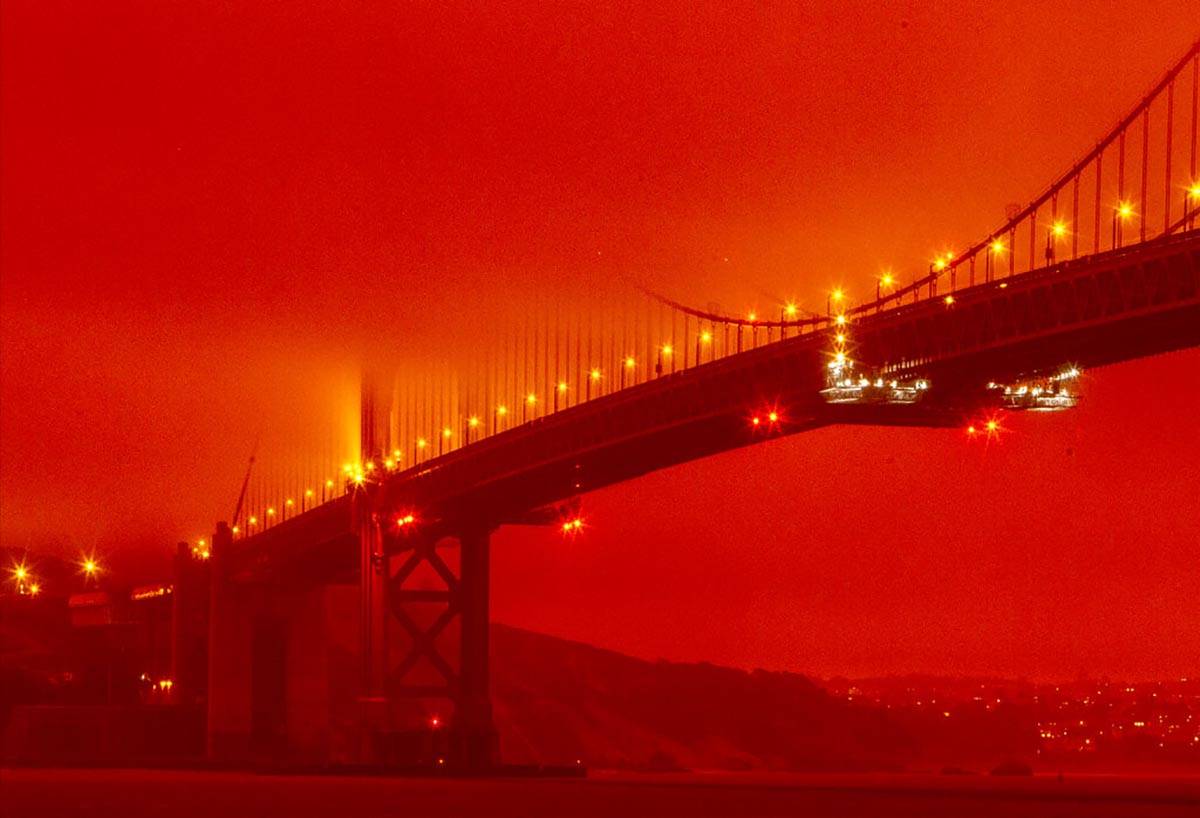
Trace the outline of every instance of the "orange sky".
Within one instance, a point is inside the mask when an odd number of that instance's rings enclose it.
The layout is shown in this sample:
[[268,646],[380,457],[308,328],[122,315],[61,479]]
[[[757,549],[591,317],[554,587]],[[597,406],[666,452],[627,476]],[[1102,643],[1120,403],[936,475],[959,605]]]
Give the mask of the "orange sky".
[[[437,3],[260,3],[204,9],[194,4],[6,2],[3,8],[0,536],[5,544],[63,552],[95,548],[129,575],[157,571],[174,540],[198,536],[229,511],[255,433],[299,449],[352,412],[357,354],[366,347],[412,357],[449,344],[471,347],[481,318],[502,323],[539,292],[582,309],[594,281],[632,274],[682,301],[767,310],[787,297],[819,310],[831,284],[865,296],[881,267],[920,272],[931,253],[973,242],[1001,219],[1006,203],[1028,200],[1100,137],[1200,33],[1188,2],[735,4],[489,3],[452,11]],[[1200,667],[1197,468],[1200,440],[1194,421],[1200,353],[1192,351],[1089,374],[1087,404],[1073,415],[1018,419],[999,447],[965,449],[953,431],[830,429],[670,470],[589,498],[589,536],[567,546],[547,532],[502,532],[495,560],[496,618],[637,653],[830,673],[962,672],[1041,676],[1178,674]]]

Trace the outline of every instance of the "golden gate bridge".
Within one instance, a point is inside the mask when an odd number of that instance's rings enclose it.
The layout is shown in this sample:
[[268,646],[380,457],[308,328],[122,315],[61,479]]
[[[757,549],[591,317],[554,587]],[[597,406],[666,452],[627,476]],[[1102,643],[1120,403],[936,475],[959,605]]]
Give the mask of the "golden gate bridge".
[[[247,483],[232,520],[179,552],[174,587],[173,694],[207,707],[208,752],[213,759],[238,759],[281,748],[298,757],[376,762],[415,758],[468,770],[488,769],[498,758],[488,690],[489,535],[501,525],[549,525],[572,537],[581,530],[580,495],[651,471],[775,437],[835,424],[962,427],[972,434],[991,434],[997,410],[1070,408],[1077,398],[1074,378],[1086,368],[1200,344],[1200,175],[1196,166],[1200,46],[1198,41],[1083,158],[973,244],[940,254],[906,284],[889,272],[878,277],[872,298],[853,303],[841,288],[829,293],[822,311],[781,304],[778,313],[734,315],[698,308],[645,290],[631,309],[567,315],[548,308],[454,377],[423,371],[364,371],[357,450],[286,481]],[[346,661],[357,666],[350,688],[334,682]],[[452,718],[442,720],[437,698],[453,702]],[[305,702],[305,720],[288,709]]]

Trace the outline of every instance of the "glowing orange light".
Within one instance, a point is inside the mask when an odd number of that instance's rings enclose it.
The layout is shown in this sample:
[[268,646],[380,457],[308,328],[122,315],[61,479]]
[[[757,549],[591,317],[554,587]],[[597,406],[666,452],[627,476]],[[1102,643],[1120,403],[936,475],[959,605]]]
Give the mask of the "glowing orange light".
[[397,448],[393,450],[393,458],[398,461],[402,458],[402,454],[401,450]]
[[1065,222],[1057,221],[1052,224],[1051,231],[1052,235],[1056,237],[1062,237],[1067,233]]
[[589,376],[592,381],[597,381],[601,379],[601,369],[595,368],[590,371]]
[[633,369],[636,365],[636,360],[631,356],[629,356],[624,359],[624,364],[627,369]]
[[328,488],[332,488],[334,484],[334,480],[328,479],[325,482],[325,487]]
[[310,489],[306,489],[305,492],[305,497],[310,498],[314,497],[314,490]]
[[415,521],[415,516],[410,513],[403,515],[398,515],[395,520],[395,522],[398,527],[402,527],[413,524]]
[[836,325],[840,326],[844,326],[846,323],[846,316],[843,314],[839,314],[835,320]]
[[267,516],[273,516],[276,514],[276,510],[272,507],[267,508]]
[[972,424],[967,427],[967,433],[970,435],[974,435],[977,431],[976,427]]
[[356,473],[353,478],[355,485],[363,485],[365,478],[364,474],[360,473]]
[[567,521],[562,524],[562,531],[565,533],[577,533],[583,526],[582,518],[577,517]]
[[886,273],[881,276],[880,282],[882,286],[889,287],[893,285],[895,281],[894,276],[890,273]]
[[294,502],[291,498],[287,498],[285,502],[286,506],[290,507],[294,506]]
[[369,472],[374,470],[375,466],[374,462],[369,460],[365,465],[365,469]]
[[1126,202],[1119,203],[1116,211],[1118,216],[1122,219],[1129,219],[1134,213],[1131,203]]
[[99,571],[99,567],[93,558],[86,558],[82,565],[85,574],[89,576],[94,576]]
[[351,464],[345,463],[342,468],[343,472],[348,475],[353,472],[353,468]]
[[761,421],[759,417],[758,416],[754,416],[751,421],[754,426],[756,426],[760,425]]
[[779,417],[777,412],[773,411],[768,414],[768,420],[772,423],[777,422]]
[[452,431],[449,427],[445,427],[442,431],[442,438],[449,439],[452,435]]
[[440,720],[437,716],[433,716],[430,720],[430,724],[432,728],[438,728],[440,724]]
[[557,387],[558,393],[565,393],[568,388],[568,384],[564,381],[558,383]]
[[794,318],[797,314],[797,306],[793,303],[789,303],[785,305],[784,310],[786,315],[790,318]]
[[935,270],[940,271],[944,270],[946,268],[947,264],[945,260],[939,258],[935,261],[933,265]]
[[422,437],[418,439],[416,444],[418,449],[423,449],[428,445],[426,439]]
[[395,467],[395,461],[390,458],[384,460],[385,469],[390,470]]
[[1189,197],[1194,198],[1200,198],[1200,182],[1198,182],[1189,187],[1188,192]]
[[990,250],[994,253],[998,254],[1003,252],[1006,248],[1004,242],[1000,239],[996,239],[991,242],[990,246]]
[[14,577],[19,582],[23,582],[28,576],[28,572],[24,565],[17,565],[13,571]]
[[951,305],[955,303],[955,299],[953,295],[947,295],[943,300],[946,305]]
[[751,322],[755,322],[757,319],[757,315],[755,311],[750,311],[748,314],[748,320]]
[[526,396],[526,402],[528,405],[532,405],[536,404],[537,400],[537,395],[531,393]]
[[661,351],[664,356],[670,356],[673,352],[673,348],[669,345],[664,345],[661,347]]
[[831,293],[832,300],[836,302],[840,302],[844,297],[844,291],[840,288],[835,288]]
[[706,344],[712,342],[712,336],[709,331],[705,331],[700,334],[700,341]]
[[986,423],[986,427],[988,432],[996,432],[999,427],[997,420],[988,420]]
[[506,416],[508,411],[505,405],[498,406],[496,411],[498,416],[502,417]]
[[839,365],[844,365],[847,359],[844,353],[839,351],[839,352],[835,354],[835,362]]
[[255,516],[250,516],[247,523],[251,526],[257,525],[259,519]]
[[35,596],[39,594],[41,589],[38,583],[35,582],[30,584],[28,588],[28,592],[30,596]]
[[838,333],[835,337],[836,342],[839,344],[844,344],[846,340],[846,335],[843,333]]
[[479,423],[479,420],[477,416],[471,416],[468,421],[469,426],[472,428],[478,427]]
[[234,525],[231,530],[233,534],[238,534],[240,531],[240,527],[236,525]]

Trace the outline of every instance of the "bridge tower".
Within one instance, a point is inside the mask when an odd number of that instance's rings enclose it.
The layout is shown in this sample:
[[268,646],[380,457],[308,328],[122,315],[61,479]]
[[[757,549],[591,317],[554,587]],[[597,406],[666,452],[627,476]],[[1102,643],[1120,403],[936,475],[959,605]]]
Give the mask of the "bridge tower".
[[[453,718],[449,725],[449,762],[459,772],[485,772],[497,763],[497,741],[490,696],[489,653],[490,537],[493,526],[483,521],[457,521],[405,537],[396,522],[397,512],[388,505],[386,493],[370,482],[355,492],[353,514],[360,550],[362,760],[369,762],[385,761],[387,752],[379,738],[390,729],[393,706],[404,699],[446,698],[453,702]],[[374,376],[364,372],[362,387],[360,442],[363,460],[380,458],[387,449],[387,418]],[[438,647],[438,638],[456,618],[460,626],[457,663],[448,662]],[[445,584],[444,591],[410,587],[415,571],[426,563]],[[417,665],[426,658],[444,684],[410,684],[407,679]],[[451,541],[459,547],[457,573],[438,553],[438,547]],[[431,623],[423,625],[415,608],[441,605],[441,610]]]

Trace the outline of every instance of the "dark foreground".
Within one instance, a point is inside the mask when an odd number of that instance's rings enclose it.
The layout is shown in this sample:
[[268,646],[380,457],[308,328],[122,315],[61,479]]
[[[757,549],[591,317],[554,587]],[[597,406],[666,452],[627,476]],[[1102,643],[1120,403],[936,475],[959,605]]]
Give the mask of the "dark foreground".
[[1200,816],[1200,778],[1133,776],[1078,776],[1013,779],[903,775],[828,775],[690,774],[647,776],[595,773],[589,779],[527,780],[258,775],[232,772],[210,772],[0,769],[0,802],[5,818],[32,816],[171,816],[253,816],[297,818],[308,816],[556,816],[797,816],[809,818],[864,816],[1015,816],[1026,818],[1049,816]]

